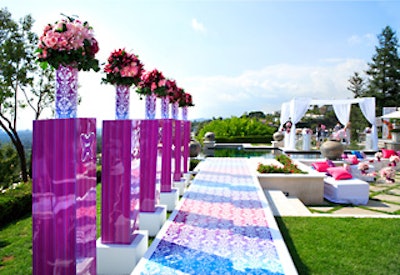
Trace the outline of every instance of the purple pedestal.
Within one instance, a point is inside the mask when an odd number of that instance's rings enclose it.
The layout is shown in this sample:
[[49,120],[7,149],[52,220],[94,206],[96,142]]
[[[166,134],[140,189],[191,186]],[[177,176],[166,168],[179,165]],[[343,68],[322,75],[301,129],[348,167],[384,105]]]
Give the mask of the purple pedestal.
[[92,118],[79,118],[75,119],[64,119],[38,120],[33,122],[32,167],[33,171],[32,210],[32,228],[33,274],[96,274],[96,120]]
[[105,244],[131,244],[134,238],[133,232],[138,229],[137,219],[139,212],[139,181],[140,169],[139,144],[140,120],[113,120],[111,121],[103,121],[102,144],[102,207],[101,230],[101,242]]
[[172,158],[172,135],[173,119],[162,119],[161,122],[162,127],[161,131],[162,135],[162,153],[161,160],[162,158],[161,181],[161,192],[171,192],[172,188],[172,164],[171,166]]
[[174,150],[173,154],[174,158],[174,166],[173,177],[174,181],[180,181],[182,176],[182,148],[181,150],[182,142],[182,126],[183,124],[181,120],[176,120],[174,121],[175,125],[173,134],[174,136]]
[[188,171],[188,167],[189,161],[188,163],[189,157],[190,147],[190,127],[191,129],[190,121],[183,121],[183,173],[187,173]]
[[156,203],[156,181],[157,159],[157,145],[159,136],[158,133],[158,129],[159,121],[154,119],[150,120],[141,120],[140,127],[140,212],[154,212]]

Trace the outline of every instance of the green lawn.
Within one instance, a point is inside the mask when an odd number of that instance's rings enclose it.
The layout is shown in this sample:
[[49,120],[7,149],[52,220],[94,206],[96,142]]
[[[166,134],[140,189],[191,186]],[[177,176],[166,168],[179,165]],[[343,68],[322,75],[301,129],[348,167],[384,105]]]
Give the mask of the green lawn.
[[[276,219],[300,275],[301,274],[398,274],[400,267],[400,219],[360,218],[305,217],[285,217]],[[0,274],[32,274],[32,240],[31,215],[9,224],[0,228]],[[98,236],[100,231],[100,208],[98,208]],[[97,185],[98,197],[100,197],[101,185]]]
[[276,218],[281,231],[297,269],[300,274],[399,274],[400,268],[400,236],[399,232],[400,224],[400,219],[386,218],[388,219],[370,218],[347,218],[313,217],[306,218],[296,217],[286,217],[282,218]]

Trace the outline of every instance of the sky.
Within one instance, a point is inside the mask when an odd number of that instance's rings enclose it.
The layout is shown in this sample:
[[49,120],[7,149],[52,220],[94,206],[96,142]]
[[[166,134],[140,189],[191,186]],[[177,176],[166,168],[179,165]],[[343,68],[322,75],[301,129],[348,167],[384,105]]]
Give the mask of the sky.
[[[188,117],[192,120],[219,117],[241,116],[244,112],[259,111],[270,113],[280,111],[282,103],[297,97],[308,97],[314,99],[342,99],[353,98],[353,94],[347,90],[349,78],[357,71],[363,76],[378,46],[377,36],[389,25],[399,36],[400,20],[400,1],[345,1],[247,0],[192,1],[154,0],[71,0],[67,1],[49,0],[0,0],[0,8],[6,7],[16,20],[30,13],[35,20],[34,31],[40,36],[45,25],[61,19],[61,14],[76,15],[93,26],[100,50],[96,56],[103,65],[112,51],[123,48],[138,55],[147,70],[159,69],[168,78],[174,79],[181,88],[192,95],[195,106],[190,108]],[[78,117],[95,117],[99,128],[103,120],[115,119],[115,86],[100,83],[104,72],[79,72],[79,91],[82,101],[78,108]],[[135,119],[144,118],[144,103],[131,87],[130,118]],[[33,112],[25,111],[18,116],[18,129],[32,129]],[[42,118],[50,118],[52,114],[46,113]],[[158,103],[157,118],[160,112]]]

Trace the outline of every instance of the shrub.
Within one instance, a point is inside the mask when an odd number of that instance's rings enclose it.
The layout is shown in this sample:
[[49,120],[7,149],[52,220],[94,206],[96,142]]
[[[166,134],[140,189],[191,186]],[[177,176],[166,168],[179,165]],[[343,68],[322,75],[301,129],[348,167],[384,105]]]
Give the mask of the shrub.
[[267,165],[260,163],[257,168],[258,173],[291,173],[302,174],[306,174],[307,172],[300,170],[292,161],[287,155],[282,154],[280,155],[275,156],[275,159],[280,162],[283,166],[271,165]]
[[196,159],[190,159],[189,167],[189,171],[193,171],[195,168],[200,162],[200,160]]
[[31,213],[32,209],[32,185],[31,181],[26,183],[19,184],[15,189],[9,189],[4,193],[0,193],[0,224],[4,225],[13,221],[29,213]]

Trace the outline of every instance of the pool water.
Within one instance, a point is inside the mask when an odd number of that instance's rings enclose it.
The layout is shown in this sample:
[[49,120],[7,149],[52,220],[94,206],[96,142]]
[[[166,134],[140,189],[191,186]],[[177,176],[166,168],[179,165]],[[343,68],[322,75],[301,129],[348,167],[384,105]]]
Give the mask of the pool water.
[[[234,148],[214,148],[214,157],[245,157],[249,158],[256,157],[260,157],[268,159],[273,159],[277,155],[283,154],[284,152],[278,148],[276,149],[245,149],[241,146]],[[310,159],[321,158],[321,154],[318,152],[307,153],[301,152],[290,152],[290,157],[296,159]]]

